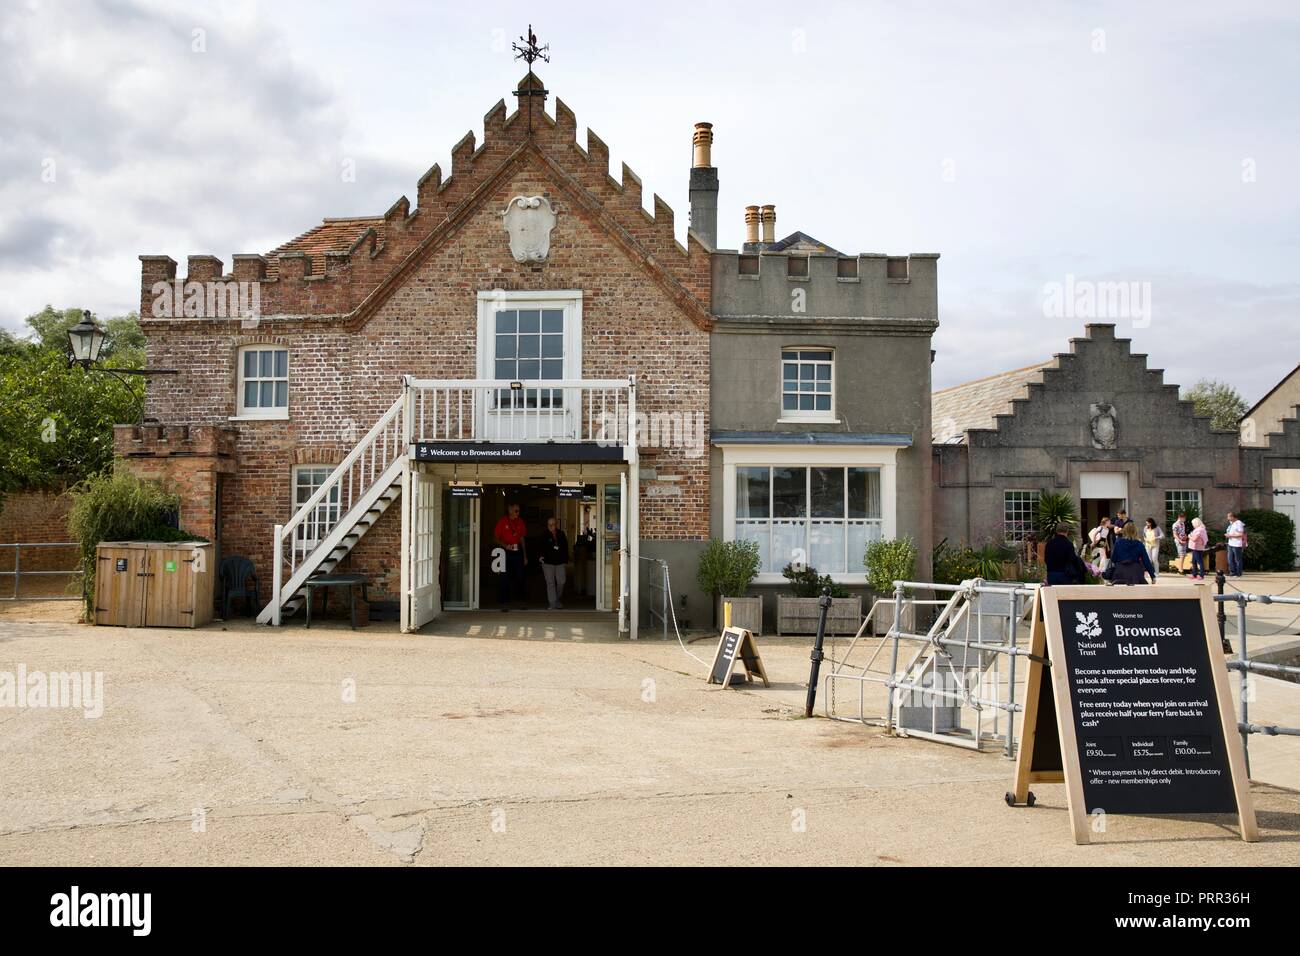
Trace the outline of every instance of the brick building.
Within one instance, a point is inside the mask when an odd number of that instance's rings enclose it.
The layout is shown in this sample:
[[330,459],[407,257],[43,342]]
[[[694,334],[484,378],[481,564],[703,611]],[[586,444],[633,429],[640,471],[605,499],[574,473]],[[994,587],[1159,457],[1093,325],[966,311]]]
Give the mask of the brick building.
[[[710,158],[711,126],[696,125],[690,225],[684,246],[674,235],[674,212],[657,197],[646,213],[640,180],[625,164],[618,179],[609,174],[609,148],[591,131],[580,145],[574,113],[558,99],[547,113],[548,91],[530,70],[516,89],[517,108],[499,102],[485,115],[483,144],[470,133],[454,147],[448,176],[436,165],[419,180],[414,206],[403,196],[381,216],[327,220],[267,254],[235,255],[229,274],[213,255],[190,255],[184,277],[168,256],[142,256],[141,313],[151,364],[182,372],[150,382],[145,411],[161,425],[118,428],[117,452],[125,466],[173,481],[183,493],[182,526],[213,538],[224,555],[246,555],[279,590],[260,618],[275,624],[299,605],[301,580],[325,570],[361,572],[401,603],[403,626],[414,630],[443,609],[493,606],[492,528],[509,501],[519,503],[532,536],[554,515],[573,539],[586,530],[591,544],[574,557],[568,606],[618,613],[634,636],[654,557],[669,562],[676,599],[705,624],[708,602],[695,588],[695,558],[711,534],[736,533],[717,513],[722,462],[711,452],[711,341],[722,316],[753,350],[770,352],[772,408],[781,400],[783,348],[817,346],[808,374],[834,376],[834,339],[857,321],[876,335],[876,362],[916,387],[891,420],[873,421],[865,439],[819,407],[797,431],[840,432],[837,467],[881,467],[880,436],[922,455],[928,433],[929,337],[936,325],[934,256],[917,258],[913,285],[886,280],[886,257],[852,257],[799,245],[802,233],[767,251],[804,269],[806,304],[793,324],[740,323],[748,256],[716,249],[718,177]],[[928,538],[928,522],[914,492],[899,518],[889,471],[888,531]],[[890,352],[901,334],[909,338],[905,357]],[[803,534],[817,533],[805,500]]]

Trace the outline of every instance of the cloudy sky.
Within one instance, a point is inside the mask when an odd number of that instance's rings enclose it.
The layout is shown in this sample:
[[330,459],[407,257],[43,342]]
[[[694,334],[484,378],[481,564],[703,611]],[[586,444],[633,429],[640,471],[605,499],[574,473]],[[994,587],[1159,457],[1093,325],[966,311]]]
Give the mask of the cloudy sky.
[[[1300,6],[1293,3],[770,3],[546,4],[530,14],[555,59],[537,72],[610,147],[613,171],[625,161],[674,208],[684,233],[691,124],[712,121],[721,182],[720,245],[741,243],[745,204],[775,203],[780,235],[798,228],[845,252],[941,252],[937,386],[1044,360],[1081,332],[1087,317],[1047,308],[1053,288],[1129,282],[1137,297],[1109,320],[1175,382],[1223,377],[1253,402],[1300,361]],[[186,255],[264,252],[329,216],[382,213],[436,161],[448,169],[451,146],[511,89],[523,71],[508,49],[528,23],[516,4],[273,2],[160,3],[149,0],[3,0],[0,26],[0,324],[12,328],[47,302],[116,315],[137,302],[140,253]]]

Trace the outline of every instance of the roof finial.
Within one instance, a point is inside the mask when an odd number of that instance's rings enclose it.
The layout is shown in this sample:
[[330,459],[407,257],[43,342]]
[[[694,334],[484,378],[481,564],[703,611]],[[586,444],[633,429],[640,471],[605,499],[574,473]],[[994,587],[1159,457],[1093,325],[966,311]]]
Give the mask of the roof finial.
[[527,106],[527,129],[530,137],[533,130],[533,98],[540,97],[544,100],[548,92],[532,72],[532,64],[539,59],[549,63],[549,44],[538,46],[537,39],[530,23],[527,34],[518,38],[525,44],[521,47],[517,42],[511,45],[516,54],[514,59],[524,59],[529,67],[528,75],[515,93],[522,105],[526,100]]
[[549,63],[549,44],[538,47],[536,36],[530,23],[526,35],[518,38],[525,43],[521,47],[517,42],[511,45],[516,54],[515,59],[524,59],[531,70],[532,64],[539,59]]

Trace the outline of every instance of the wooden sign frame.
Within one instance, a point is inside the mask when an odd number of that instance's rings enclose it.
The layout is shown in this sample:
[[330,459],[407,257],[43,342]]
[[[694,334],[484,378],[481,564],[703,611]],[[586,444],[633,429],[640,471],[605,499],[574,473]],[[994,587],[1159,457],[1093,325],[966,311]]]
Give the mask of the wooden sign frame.
[[[1090,844],[1090,832],[1076,732],[1074,708],[1060,622],[1060,602],[1195,600],[1199,603],[1210,674],[1216,697],[1230,775],[1243,842],[1256,842],[1259,838],[1240,736],[1209,589],[1174,586],[1109,587],[1090,585],[1040,587],[1034,600],[1030,648],[1030,662],[1013,794],[1008,794],[1008,802],[1031,803],[1029,788],[1031,782],[1064,782],[1075,844]],[[1051,695],[1061,758],[1061,770],[1044,767],[1044,748],[1035,747],[1049,717],[1039,705]],[[1043,658],[1055,662],[1047,685],[1043,682],[1045,666]]]
[[[746,680],[752,682],[757,675],[762,681],[766,688],[771,686],[752,632],[748,629],[732,626],[723,629],[709,671],[708,683],[712,684],[716,683],[725,688],[730,685],[733,671],[738,659],[743,665],[746,672]],[[721,677],[718,676],[718,665],[721,660],[725,665],[725,671]],[[728,649],[729,637],[735,637]]]

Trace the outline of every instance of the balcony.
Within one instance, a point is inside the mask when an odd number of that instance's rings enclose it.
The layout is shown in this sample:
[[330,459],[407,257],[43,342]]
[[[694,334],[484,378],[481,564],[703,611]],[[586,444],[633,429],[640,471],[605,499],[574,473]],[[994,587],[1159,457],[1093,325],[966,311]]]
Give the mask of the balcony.
[[432,380],[410,378],[406,379],[412,444],[472,443],[543,443],[588,444],[635,453],[635,379],[518,381],[478,379]]

